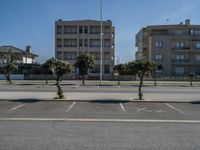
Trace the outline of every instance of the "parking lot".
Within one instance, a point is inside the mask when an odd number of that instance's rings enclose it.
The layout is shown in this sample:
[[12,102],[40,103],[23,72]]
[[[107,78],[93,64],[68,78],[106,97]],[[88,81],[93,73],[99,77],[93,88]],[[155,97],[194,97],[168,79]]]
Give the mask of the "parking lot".
[[200,105],[198,102],[194,103],[169,103],[137,102],[115,101],[108,100],[106,101],[93,101],[83,102],[73,101],[69,102],[65,101],[37,101],[13,100],[11,101],[0,101],[0,145],[1,149],[11,150],[14,149],[25,149],[72,150],[106,150],[151,149],[155,150],[166,149],[170,149],[195,150],[200,149],[199,140],[200,134],[200,112],[199,114]]
[[69,118],[78,119],[136,119],[169,120],[200,120],[200,112],[199,114],[200,107],[200,103],[162,103],[144,102],[140,103],[138,102],[116,101],[106,101],[100,100],[84,102],[73,101],[71,102],[61,102],[51,101],[53,102],[45,101],[29,101],[17,100],[15,101],[0,101],[0,118],[66,118],[71,119]]

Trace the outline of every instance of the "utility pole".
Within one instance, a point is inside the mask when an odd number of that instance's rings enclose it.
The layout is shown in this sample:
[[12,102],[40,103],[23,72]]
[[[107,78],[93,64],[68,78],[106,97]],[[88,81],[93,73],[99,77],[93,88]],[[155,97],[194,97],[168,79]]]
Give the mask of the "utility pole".
[[102,11],[102,0],[100,0],[100,85],[102,85],[103,71],[103,40],[102,42],[103,38],[103,28],[102,15],[103,11],[102,13],[103,9]]

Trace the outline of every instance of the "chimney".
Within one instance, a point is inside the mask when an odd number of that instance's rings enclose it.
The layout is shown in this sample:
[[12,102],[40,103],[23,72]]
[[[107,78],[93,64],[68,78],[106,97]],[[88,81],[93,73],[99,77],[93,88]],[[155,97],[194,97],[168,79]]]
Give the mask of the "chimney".
[[190,25],[190,19],[186,19],[185,21],[185,25]]
[[26,51],[27,53],[31,53],[31,46],[26,46]]

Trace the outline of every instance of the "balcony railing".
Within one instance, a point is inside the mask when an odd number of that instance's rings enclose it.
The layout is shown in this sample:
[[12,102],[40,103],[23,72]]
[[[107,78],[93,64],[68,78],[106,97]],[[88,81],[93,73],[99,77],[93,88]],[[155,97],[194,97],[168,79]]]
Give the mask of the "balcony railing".
[[177,60],[172,60],[172,64],[173,63],[179,64],[190,63],[190,60],[188,59],[175,59]]
[[184,47],[174,47],[171,49],[178,50],[190,50],[192,48],[190,46],[186,46]]

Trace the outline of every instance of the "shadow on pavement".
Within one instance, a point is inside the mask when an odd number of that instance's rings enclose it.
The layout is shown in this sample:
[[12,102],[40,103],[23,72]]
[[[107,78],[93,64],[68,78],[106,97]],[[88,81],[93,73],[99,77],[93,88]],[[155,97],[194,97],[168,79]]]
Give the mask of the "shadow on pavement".
[[93,100],[88,102],[93,103],[107,104],[114,104],[123,103],[127,103],[130,101],[126,100],[119,100],[110,99],[106,100]]
[[10,102],[16,102],[29,103],[36,103],[42,101],[38,99],[18,99],[16,100],[10,100]]
[[200,104],[200,100],[198,100],[190,102],[192,104]]

